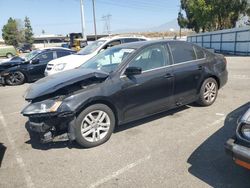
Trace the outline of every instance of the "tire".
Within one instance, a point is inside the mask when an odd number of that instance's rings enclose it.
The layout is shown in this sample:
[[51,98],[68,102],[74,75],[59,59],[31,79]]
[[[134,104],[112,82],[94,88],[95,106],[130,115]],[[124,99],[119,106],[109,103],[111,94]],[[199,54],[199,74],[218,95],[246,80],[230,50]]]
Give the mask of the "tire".
[[16,72],[12,72],[7,76],[5,78],[5,82],[9,85],[13,86],[18,85],[22,85],[25,81],[25,76],[22,72],[18,71],[14,71]]
[[115,126],[115,117],[113,111],[107,106],[103,104],[95,104],[90,106],[85,109],[77,116],[76,121],[75,130],[76,142],[83,147],[86,148],[94,147],[102,144],[106,142],[110,138]]
[[213,78],[207,78],[203,83],[201,87],[199,95],[199,99],[197,101],[198,104],[202,106],[208,106],[212,105],[215,101],[217,97],[218,93],[218,85],[217,81]]
[[6,56],[8,58],[12,58],[13,56],[13,54],[11,53],[7,53]]

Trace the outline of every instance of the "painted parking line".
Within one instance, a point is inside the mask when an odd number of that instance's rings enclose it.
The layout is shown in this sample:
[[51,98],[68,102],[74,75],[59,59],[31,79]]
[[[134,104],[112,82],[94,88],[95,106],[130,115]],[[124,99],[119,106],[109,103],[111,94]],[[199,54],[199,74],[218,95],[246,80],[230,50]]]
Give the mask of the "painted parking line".
[[2,124],[3,128],[4,131],[6,135],[11,148],[14,153],[16,160],[19,166],[22,171],[22,173],[24,177],[26,184],[26,185],[28,188],[32,188],[35,187],[33,182],[32,181],[31,177],[27,171],[25,167],[25,163],[24,163],[22,158],[20,154],[16,148],[15,143],[12,137],[10,132],[9,131],[6,121],[1,111],[0,112],[0,124]]
[[242,80],[249,80],[250,78],[250,76],[248,75],[232,75],[228,78],[232,78]]
[[94,183],[89,186],[89,188],[95,188],[102,185],[103,184],[107,182],[112,179],[113,179],[129,170],[133,168],[150,159],[151,157],[151,155],[149,155],[136,161],[135,162],[128,165],[116,171],[102,179],[101,179]]

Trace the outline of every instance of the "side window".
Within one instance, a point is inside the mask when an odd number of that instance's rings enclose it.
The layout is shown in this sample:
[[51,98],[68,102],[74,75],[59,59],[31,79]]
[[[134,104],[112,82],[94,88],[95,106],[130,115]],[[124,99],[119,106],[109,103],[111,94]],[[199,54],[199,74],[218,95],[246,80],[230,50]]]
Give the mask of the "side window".
[[120,40],[117,40],[113,41],[104,46],[103,49],[106,49],[114,46],[122,44],[121,43],[121,41]]
[[201,59],[205,58],[205,56],[204,52],[200,47],[194,46],[194,49],[196,53],[197,59]]
[[52,60],[53,58],[53,52],[46,52],[48,53],[44,53],[40,54],[37,58],[41,61],[39,62],[47,62]]
[[69,55],[72,53],[68,51],[57,51],[57,58],[58,58]]
[[176,64],[188,61],[196,60],[196,56],[192,45],[187,43],[180,42],[176,42],[174,43],[170,43],[170,47],[172,52],[175,64]]
[[144,71],[150,70],[158,68],[163,67],[170,64],[169,60],[169,56],[168,53],[166,58],[165,55],[167,51],[163,45],[155,45],[145,49],[139,54],[130,62],[129,67],[139,67]]
[[124,42],[125,43],[136,42],[140,41],[136,38],[127,38],[123,40]]

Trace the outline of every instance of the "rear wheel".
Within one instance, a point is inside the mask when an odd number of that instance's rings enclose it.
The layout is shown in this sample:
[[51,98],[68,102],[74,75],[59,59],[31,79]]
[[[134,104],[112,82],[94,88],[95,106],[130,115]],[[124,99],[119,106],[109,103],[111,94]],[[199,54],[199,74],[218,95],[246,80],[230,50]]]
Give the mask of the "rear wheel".
[[5,78],[5,82],[9,85],[13,85],[12,86],[16,85],[20,85],[24,83],[25,81],[25,77],[23,73],[19,71],[15,71],[15,72],[8,73],[10,74]]
[[13,56],[13,54],[11,53],[7,53],[6,56],[8,58],[12,58]]
[[199,98],[197,102],[199,104],[202,106],[208,106],[212,105],[215,101],[217,97],[218,91],[218,85],[217,81],[213,78],[209,78],[204,81],[200,90]]
[[75,129],[76,139],[77,143],[86,148],[93,147],[100,145],[106,142],[110,137],[114,129],[115,125],[115,117],[113,111],[107,106],[103,104],[95,104],[93,105],[88,107],[79,114],[76,120],[76,125]]

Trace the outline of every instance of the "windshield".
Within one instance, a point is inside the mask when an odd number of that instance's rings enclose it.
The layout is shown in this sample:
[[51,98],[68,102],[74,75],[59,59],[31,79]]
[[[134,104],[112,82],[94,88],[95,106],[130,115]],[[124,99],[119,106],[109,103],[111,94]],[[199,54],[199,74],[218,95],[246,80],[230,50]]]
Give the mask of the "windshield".
[[33,59],[33,57],[34,57],[42,51],[39,50],[35,50],[31,52],[25,56],[25,60],[27,61],[31,61],[29,60]]
[[109,73],[115,70],[122,61],[127,57],[132,54],[135,50],[130,48],[124,48],[114,47],[116,48],[111,48],[104,51],[98,54],[98,55],[84,63],[81,67],[82,68],[87,68],[92,69],[105,71],[105,72]]
[[82,55],[87,55],[92,53],[98,49],[105,41],[106,40],[98,40],[88,45],[77,53],[77,54]]

